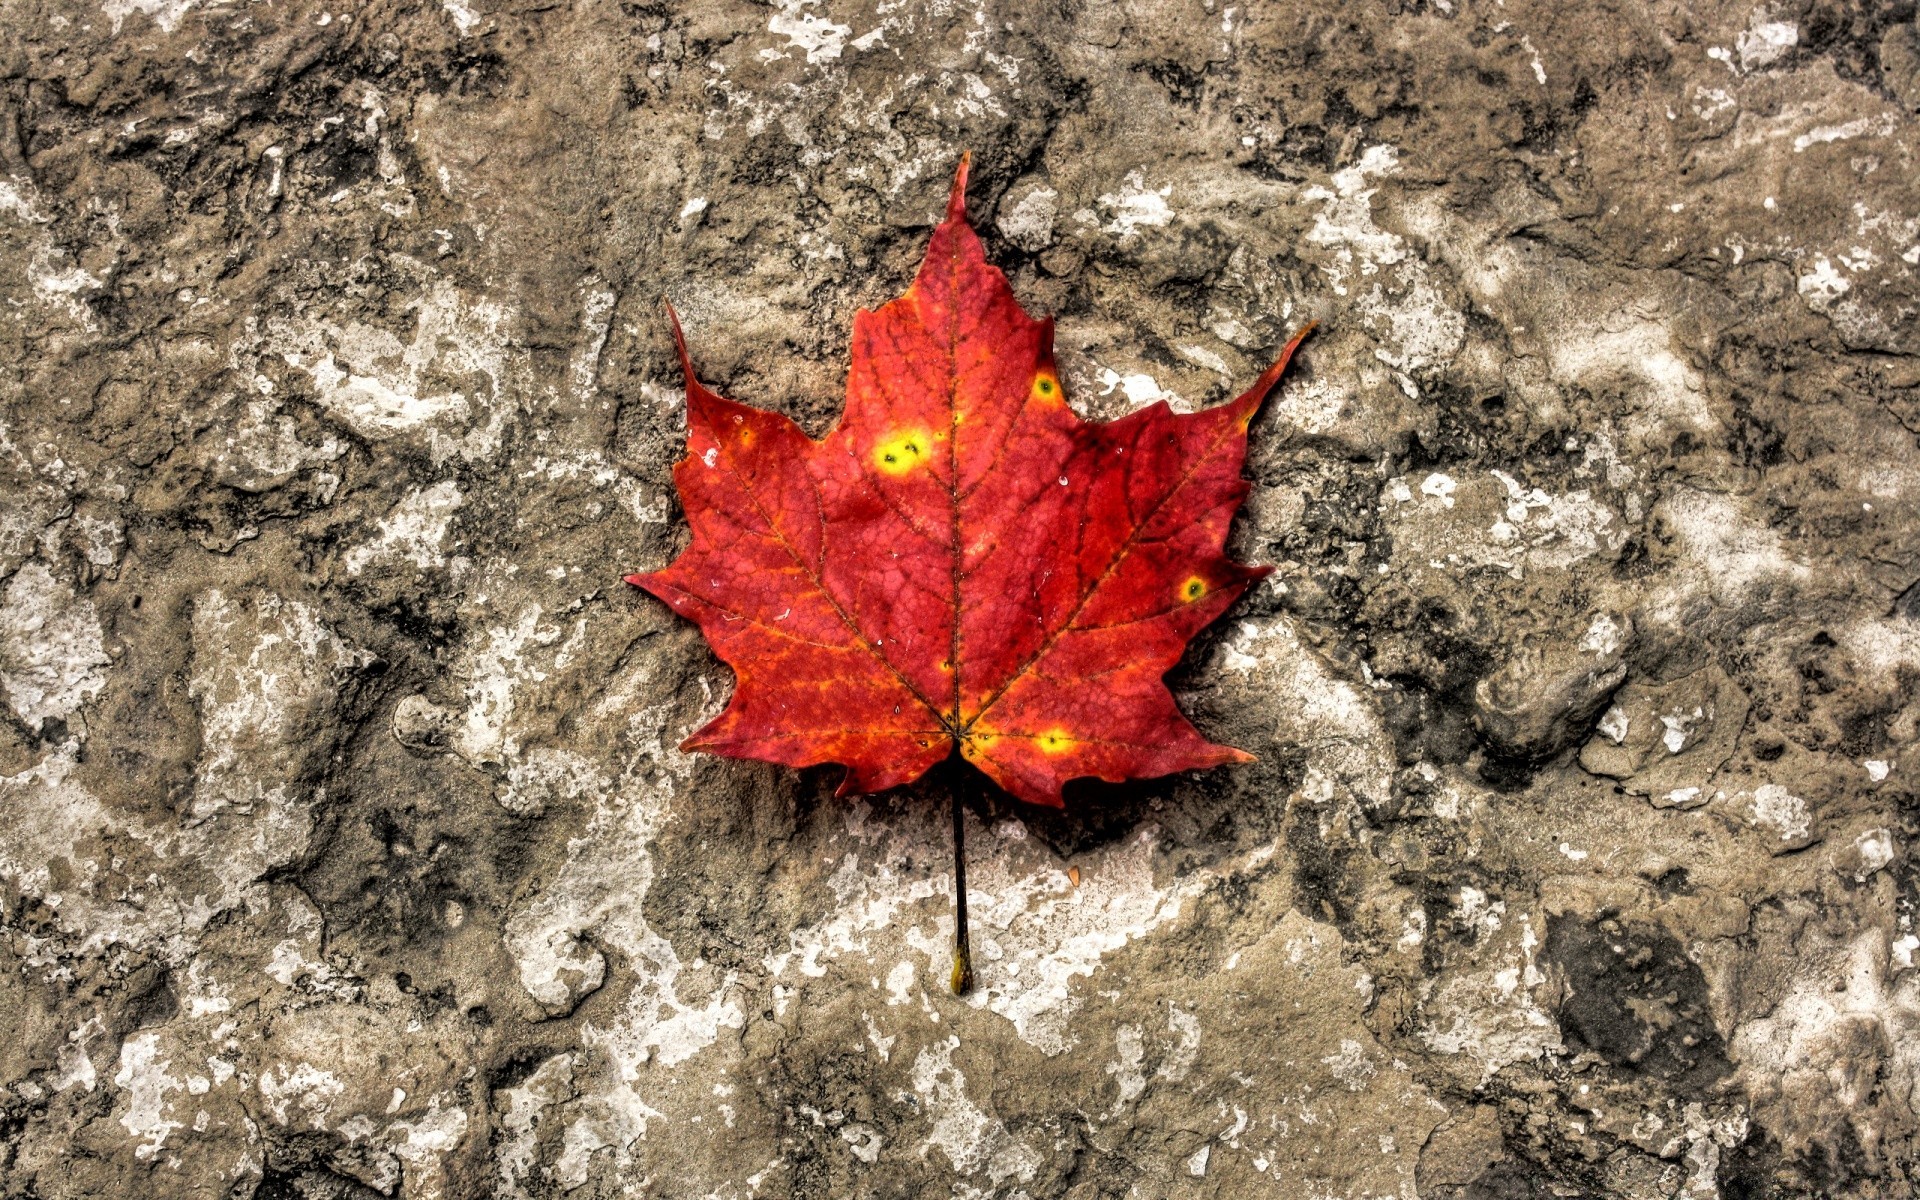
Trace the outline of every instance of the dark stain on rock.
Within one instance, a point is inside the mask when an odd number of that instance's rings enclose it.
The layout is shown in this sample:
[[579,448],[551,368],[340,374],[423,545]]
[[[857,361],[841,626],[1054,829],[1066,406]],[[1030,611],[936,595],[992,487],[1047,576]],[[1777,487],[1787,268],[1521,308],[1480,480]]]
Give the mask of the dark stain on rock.
[[1723,1040],[1712,1020],[1705,977],[1675,938],[1654,924],[1608,917],[1590,923],[1568,915],[1550,918],[1541,961],[1559,976],[1563,990],[1554,1011],[1569,1051],[1591,1050],[1619,1071],[1656,1078],[1675,1094],[1701,1098],[1732,1070]]

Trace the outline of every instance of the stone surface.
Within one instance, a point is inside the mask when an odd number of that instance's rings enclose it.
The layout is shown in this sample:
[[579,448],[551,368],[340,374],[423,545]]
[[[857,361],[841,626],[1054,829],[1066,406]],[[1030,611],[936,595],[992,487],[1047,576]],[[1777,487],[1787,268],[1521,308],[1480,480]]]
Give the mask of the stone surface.
[[[965,0],[630,3],[17,0],[0,25],[0,1193],[23,1197],[1295,1197],[1904,1197],[1920,1167],[1920,983],[1911,846],[1920,730],[1920,42],[1912,3],[1798,3],[988,4]],[[1238,390],[1302,321],[1323,325],[1257,428],[1237,553],[1279,570],[1199,644],[1173,681],[1203,730],[1261,756],[1245,769],[1071,793],[1065,814],[988,799],[970,817],[978,992],[945,994],[949,898],[944,798],[930,790],[835,802],[836,774],[685,757],[673,748],[731,686],[694,633],[617,577],[664,564],[684,536],[669,483],[683,409],[658,298],[673,297],[709,382],[823,429],[838,409],[850,315],[906,285],[961,149],[973,150],[980,229],[1030,308],[1057,314],[1062,371],[1085,413],[1214,403]]]

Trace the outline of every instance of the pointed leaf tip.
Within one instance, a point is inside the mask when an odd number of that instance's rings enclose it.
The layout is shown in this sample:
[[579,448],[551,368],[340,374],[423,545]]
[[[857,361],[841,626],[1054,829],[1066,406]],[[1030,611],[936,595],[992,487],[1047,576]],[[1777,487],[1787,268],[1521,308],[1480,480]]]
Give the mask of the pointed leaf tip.
[[1310,321],[1292,336],[1283,348],[1275,361],[1235,403],[1249,405],[1249,412],[1257,410],[1267,395],[1284,374],[1299,347],[1318,326],[1318,321]]
[[622,577],[624,582],[637,588],[644,587],[645,576],[640,574],[629,574]]
[[1294,334],[1285,345],[1276,361],[1263,376],[1263,382],[1267,382],[1269,386],[1283,374],[1299,347],[1318,327],[1318,321],[1309,321]]
[[969,151],[962,154],[959,161],[950,193],[946,215],[946,221],[966,221],[965,194],[969,172],[971,155]]
[[692,379],[692,371],[684,333],[675,308],[667,298],[663,296],[662,303],[669,319],[672,334],[679,357],[689,381]]

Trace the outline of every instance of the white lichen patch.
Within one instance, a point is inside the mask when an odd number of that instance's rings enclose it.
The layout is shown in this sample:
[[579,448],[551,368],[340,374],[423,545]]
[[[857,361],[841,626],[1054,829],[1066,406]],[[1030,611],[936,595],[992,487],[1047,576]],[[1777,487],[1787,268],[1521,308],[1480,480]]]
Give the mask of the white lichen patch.
[[553,1106],[574,1097],[575,1055],[563,1052],[548,1058],[520,1084],[503,1090],[504,1105],[500,1120],[501,1137],[494,1150],[496,1173],[496,1195],[506,1200],[530,1200],[526,1185],[534,1171],[538,1136],[547,1113]]
[[[1454,494],[1457,490],[1457,481],[1451,476],[1442,472],[1431,472],[1422,481],[1419,489],[1422,495],[1433,498],[1444,508],[1452,508],[1455,503]],[[1388,486],[1391,494],[1398,499],[1404,486],[1403,481],[1390,481]]]
[[641,909],[654,877],[651,843],[667,818],[674,789],[691,771],[687,758],[664,744],[666,712],[656,705],[633,710],[617,690],[586,716],[589,721],[625,727],[625,736],[637,749],[621,777],[605,777],[583,759],[567,760],[564,770],[596,806],[581,836],[571,841],[562,870],[507,920],[506,942],[526,991],[550,1011],[564,1012],[603,983],[607,967],[600,945],[617,951],[636,973],[637,983],[610,1019],[588,1021],[581,1029],[581,1054],[574,1067],[595,1082],[565,1106],[563,1146],[553,1165],[554,1177],[569,1188],[585,1181],[596,1152],[609,1149],[616,1164],[630,1163],[634,1145],[658,1118],[685,1066],[746,1019],[736,978],[730,972],[686,999],[681,976],[689,971],[672,944],[651,929]]
[[1705,594],[1724,605],[1740,605],[1764,593],[1808,580],[1810,573],[1807,564],[1789,553],[1779,534],[1750,515],[1747,505],[1736,497],[1677,486],[1655,507],[1654,518],[1675,536],[1679,559],[1679,578],[1656,594],[1652,609],[1674,621],[1693,598]]
[[464,393],[453,393],[419,396],[398,390],[373,374],[355,374],[328,354],[309,364],[290,356],[288,364],[308,371],[324,405],[364,437],[380,440],[446,416],[465,419],[471,410]]
[[[599,451],[588,450],[536,456],[519,478],[552,482],[579,481],[593,488],[607,490],[638,524],[666,524],[670,502],[666,493],[649,489]],[[642,393],[663,406],[678,409],[684,405],[684,397],[677,390],[669,391],[649,385],[642,386]],[[595,503],[588,511],[597,518],[603,510]]]
[[1797,956],[1790,987],[1770,1009],[1738,1024],[1729,1047],[1757,1112],[1767,1114],[1770,1126],[1793,1128],[1827,1113],[1837,1121],[1853,1121],[1857,1132],[1867,1129],[1877,1091],[1888,1085],[1899,1095],[1912,1095],[1920,1084],[1920,976],[1909,973],[1894,981],[1888,978],[1889,950],[1884,930],[1866,930],[1830,952]]
[[442,1097],[431,1097],[426,1111],[417,1118],[392,1122],[384,1132],[384,1138],[402,1165],[401,1194],[423,1200],[447,1200],[449,1182],[444,1165],[444,1159],[457,1148],[467,1132],[469,1120],[465,1111],[457,1106],[443,1105]]
[[118,1070],[113,1078],[114,1085],[124,1091],[126,1110],[119,1120],[130,1136],[142,1142],[135,1150],[136,1160],[150,1160],[161,1150],[170,1134],[183,1124],[166,1116],[168,1093],[182,1090],[184,1084],[169,1073],[170,1063],[159,1054],[159,1033],[145,1032],[135,1035],[122,1044]]
[[1766,5],[1760,5],[1752,12],[1748,27],[1738,35],[1734,47],[1742,71],[1751,71],[1774,64],[1799,42],[1799,28],[1795,22],[1783,19]]
[[[1481,895],[1477,913],[1466,911],[1461,915],[1478,925],[1479,941],[1473,965],[1456,968],[1440,981],[1426,1006],[1418,1036],[1433,1052],[1460,1057],[1476,1067],[1480,1085],[1508,1065],[1562,1050],[1559,1026],[1536,995],[1549,979],[1536,963],[1540,943],[1530,913],[1520,913],[1516,920],[1487,920],[1496,915]],[[1463,903],[1464,911],[1476,907]]]
[[443,548],[448,528],[465,499],[453,481],[444,481],[430,487],[416,490],[403,497],[388,515],[377,522],[377,532],[373,539],[348,549],[342,560],[349,574],[358,574],[370,565],[394,562],[408,563],[421,571],[446,565]]
[[1408,252],[1404,240],[1373,223],[1370,201],[1377,189],[1368,186],[1373,180],[1399,172],[1398,149],[1388,145],[1369,146],[1357,163],[1334,174],[1330,187],[1311,188],[1302,194],[1302,199],[1323,204],[1305,240],[1312,245],[1331,248],[1334,257],[1323,268],[1335,293],[1345,297],[1357,282],[1403,260]]
[[28,282],[43,304],[64,311],[72,323],[90,332],[98,331],[98,323],[84,297],[105,287],[105,281],[92,273],[68,262],[65,253],[56,246],[48,244],[35,251],[29,260],[26,273]]
[[298,1062],[270,1064],[257,1081],[258,1090],[273,1120],[280,1125],[324,1130],[328,1128],[333,1105],[346,1089],[346,1085],[331,1071],[303,1060]]
[[1882,113],[1858,118],[1837,124],[1816,126],[1795,137],[1792,142],[1794,153],[1802,153],[1814,146],[1866,136],[1889,136],[1897,129],[1898,119],[1893,113]]
[[[199,711],[204,748],[191,813],[195,820],[204,821],[227,809],[250,814],[257,807],[268,810],[267,827],[290,823],[279,835],[305,837],[290,827],[302,822],[290,809],[302,802],[290,792],[289,754],[305,753],[317,724],[333,707],[342,678],[372,660],[370,655],[340,640],[309,605],[271,594],[229,595],[216,588],[196,598],[193,613],[195,664],[188,691]],[[280,839],[263,828],[269,843]]]
[[1628,537],[1612,509],[1595,498],[1587,489],[1575,489],[1557,496],[1537,487],[1526,488],[1505,471],[1489,472],[1505,489],[1508,497],[1500,520],[1489,528],[1489,536],[1496,541],[1525,546],[1528,565],[1562,570],[1591,555],[1617,552]]
[[[456,455],[473,462],[490,458],[499,445],[514,393],[523,385],[525,354],[509,340],[516,312],[504,303],[467,297],[446,280],[432,280],[406,308],[413,320],[409,338],[359,321],[271,319],[257,348],[307,375],[321,407],[360,436],[375,441],[405,436],[424,438],[436,463]],[[465,386],[446,387],[448,380],[464,381]]]
[[1109,217],[1102,230],[1123,240],[1137,236],[1142,228],[1155,228],[1169,226],[1176,216],[1168,201],[1172,193],[1172,184],[1164,185],[1157,189],[1147,186],[1143,170],[1128,171],[1118,190],[1102,194],[1096,201]]
[[969,1098],[966,1078],[952,1060],[961,1043],[958,1037],[952,1037],[921,1049],[911,1069],[913,1086],[931,1125],[920,1150],[923,1157],[934,1148],[940,1150],[956,1173],[967,1176],[983,1172],[996,1189],[1011,1180],[1024,1183],[1033,1179],[1044,1161],[1039,1152],[1010,1133],[1004,1124]]
[[1851,282],[1836,269],[1830,259],[1824,255],[1814,255],[1796,281],[1796,291],[1814,312],[1827,313],[1851,288]]
[[[570,390],[575,400],[582,403],[593,399],[597,393],[600,362],[611,328],[612,315],[618,296],[597,276],[589,276],[582,284],[581,344],[571,359],[568,369]],[[683,224],[706,208],[705,199],[698,199],[682,209],[681,220]]]
[[105,519],[83,513],[74,515],[66,524],[67,542],[93,567],[110,568],[116,564],[125,541],[125,526],[116,519]]
[[[296,783],[346,676],[368,662],[368,656],[338,639],[307,605],[269,595],[229,596],[216,588],[194,600],[192,628],[196,648],[187,688],[199,711],[202,750],[190,803],[181,824],[157,824],[111,811],[77,782],[74,741],[23,773],[0,779],[0,810],[32,811],[36,818],[0,845],[0,871],[25,893],[45,898],[58,916],[59,948],[72,954],[116,942],[184,964],[205,927],[232,906],[261,897],[260,876],[293,860],[309,844],[313,795]],[[137,891],[95,887],[105,870],[126,870],[130,862],[107,858],[98,848],[106,837],[123,837],[155,860],[191,862],[197,870],[149,877]]]
[[1625,389],[1634,399],[1640,416],[1628,423],[1629,432],[1645,437],[1659,431],[1681,429],[1705,432],[1718,425],[1708,404],[1703,376],[1676,349],[1671,329],[1660,321],[1644,319],[1624,320],[1601,317],[1597,327],[1556,329],[1542,337],[1548,343],[1552,378],[1561,385],[1594,389]]
[[1109,367],[1102,367],[1096,378],[1102,396],[1112,395],[1117,389],[1131,408],[1138,408],[1164,401],[1177,412],[1192,412],[1192,405],[1177,393],[1164,389],[1152,375],[1142,372],[1124,374]]
[[38,561],[30,561],[13,574],[0,597],[0,690],[19,719],[37,731],[49,721],[65,721],[105,687],[106,669],[112,663],[103,646],[103,633],[93,603]]
[[[852,31],[850,26],[838,24],[814,11],[821,6],[821,0],[779,0],[777,10],[768,22],[768,32],[787,39],[785,50],[802,52],[810,66],[839,58],[843,52],[846,40]],[[762,51],[762,58],[778,58],[786,56],[781,50]]]
[[538,747],[519,755],[507,766],[505,782],[495,795],[503,807],[519,816],[539,816],[551,806],[597,802],[609,785],[606,775],[592,760],[572,751],[553,747]]
[[1755,824],[1773,832],[1784,845],[1804,844],[1811,833],[1812,815],[1807,802],[1780,784],[1768,783],[1754,789],[1751,804],[1751,817]]
[[1111,1119],[1139,1098],[1146,1088],[1146,1075],[1142,1067],[1145,1056],[1145,1044],[1142,1030],[1138,1025],[1122,1024],[1116,1032],[1115,1058],[1104,1067],[1104,1071],[1113,1078],[1117,1093],[1114,1105],[1106,1115]]
[[345,440],[327,433],[316,439],[303,438],[298,423],[287,413],[281,400],[272,394],[273,384],[262,376],[255,383],[262,393],[248,398],[241,419],[214,452],[211,466],[219,479],[249,490],[265,491],[307,470],[326,467],[343,457],[348,449]]
[[[838,867],[828,881],[838,901],[832,917],[789,935],[789,948],[768,956],[764,964],[770,976],[778,980],[791,969],[806,977],[818,978],[828,974],[827,961],[850,954],[871,956],[874,952],[873,932],[892,928],[900,911],[937,895],[951,895],[932,877],[896,872],[891,853],[864,864],[860,852],[849,852],[842,857]],[[889,973],[890,1002],[903,1002],[908,996],[914,974],[912,962],[900,962]],[[848,822],[849,832],[858,837],[865,832],[865,809],[857,809]]]
[[877,1162],[886,1140],[878,1131],[865,1124],[854,1122],[843,1126],[839,1132],[842,1140],[848,1143],[849,1151],[857,1160],[869,1164]]
[[1033,253],[1046,249],[1052,242],[1059,193],[1051,187],[1037,186],[1030,188],[1016,203],[1003,203],[996,219],[996,226],[1002,235],[1019,247]]
[[1243,680],[1233,685],[1247,695],[1287,695],[1294,701],[1279,708],[1279,723],[1274,733],[1277,743],[1305,748],[1309,769],[1370,804],[1383,804],[1390,795],[1394,761],[1392,743],[1374,702],[1352,683],[1337,676],[1303,642],[1293,621],[1285,616],[1242,621],[1220,649],[1220,668]]
[[146,15],[163,34],[172,33],[189,12],[200,4],[202,0],[104,0],[101,10],[111,23],[114,32],[119,34],[126,19],[137,12]]
[[585,631],[585,622],[576,619],[570,632],[560,625],[543,621],[543,607],[535,602],[522,610],[510,624],[490,624],[471,635],[452,669],[467,706],[452,730],[451,743],[457,753],[479,766],[504,766],[516,763],[520,756],[520,738],[514,727],[517,692],[524,687],[541,683],[571,663],[573,650]]
[[1393,535],[1395,568],[1414,574],[1427,570],[1461,571],[1490,566],[1518,575],[1528,568],[1565,570],[1590,557],[1618,552],[1630,533],[1611,505],[1584,487],[1557,494],[1523,484],[1514,474],[1500,469],[1458,476],[1433,471],[1418,482],[1418,503],[1412,477],[1390,478],[1383,487],[1380,506]]
[[1852,874],[1856,882],[1864,882],[1873,875],[1889,866],[1897,856],[1896,845],[1891,831],[1885,828],[1874,828],[1866,831],[1857,836],[1852,844],[1852,858],[1857,868]]
[[91,1059],[90,1043],[104,1032],[100,1018],[95,1015],[68,1033],[65,1044],[60,1047],[57,1060],[58,1073],[51,1087],[56,1094],[77,1087],[89,1092],[95,1091],[98,1083],[98,1073]]
[[463,0],[442,0],[442,8],[454,23],[459,36],[464,38],[470,35],[482,19],[479,13]]
[[[1048,1055],[1062,1054],[1076,1043],[1070,1020],[1082,1003],[1074,981],[1095,975],[1103,956],[1178,920],[1184,908],[1209,885],[1243,864],[1229,864],[1221,872],[1201,871],[1163,884],[1155,880],[1153,861],[1159,834],[1149,827],[1119,846],[1079,862],[1081,881],[1077,888],[1057,866],[1034,871],[1013,869],[1004,858],[979,865],[970,877],[969,902],[979,967],[979,987],[968,1001],[1006,1018],[1019,1038]],[[931,971],[945,955],[935,942],[927,946]]]
[[55,962],[60,954],[85,955],[118,944],[155,952],[172,961],[180,960],[197,926],[211,915],[203,902],[182,899],[163,886],[150,890],[137,903],[96,885],[109,865],[100,838],[123,834],[133,843],[156,853],[167,835],[112,812],[75,779],[79,743],[71,740],[27,770],[0,778],[0,814],[7,822],[8,835],[0,841],[0,876],[25,896],[42,900],[55,918],[59,934],[43,931],[25,939],[32,961]]
[[36,319],[56,328],[97,333],[99,326],[88,299],[106,286],[106,281],[73,261],[68,249],[56,241],[47,227],[52,223],[46,196],[24,175],[12,174],[0,179],[0,210],[24,227],[7,257],[5,275],[19,279],[37,306]]
[[1342,1040],[1338,1051],[1319,1060],[1348,1091],[1358,1092],[1366,1089],[1377,1072],[1377,1068],[1367,1055],[1362,1044],[1353,1038]]
[[1611,658],[1620,651],[1625,641],[1631,634],[1631,625],[1610,613],[1602,612],[1594,614],[1587,630],[1576,645],[1578,652],[1593,654],[1601,658]]
[[1321,436],[1336,430],[1347,413],[1349,402],[1354,399],[1354,393],[1340,381],[1324,376],[1317,376],[1309,379],[1290,377],[1283,384],[1277,396],[1269,399],[1268,406],[1277,420],[1297,433],[1306,436]]
[[[1902,680],[1909,673],[1920,670],[1920,624],[1902,617],[1870,612],[1835,629],[1833,635],[1849,656],[1852,668],[1858,672],[1861,679],[1876,687],[1897,690],[1906,686]],[[1880,782],[1894,769],[1891,761],[1880,758],[1881,770],[1866,766],[1871,781]]]
[[[1568,255],[1548,255],[1486,227],[1470,223],[1429,195],[1405,204],[1399,212],[1410,233],[1451,270],[1473,305],[1502,322],[1523,360],[1502,365],[1501,382],[1531,407],[1554,412],[1582,392],[1624,400],[1623,431],[1635,442],[1664,443],[1681,431],[1708,432],[1718,427],[1705,379],[1674,332],[1680,302],[1624,288]],[[1546,364],[1540,373],[1530,358]]]
[[1314,185],[1301,193],[1301,200],[1321,205],[1304,242],[1318,249],[1321,269],[1335,295],[1348,297],[1376,342],[1375,357],[1395,371],[1403,391],[1415,392],[1411,374],[1449,363],[1465,341],[1464,315],[1443,294],[1427,264],[1401,236],[1380,227],[1374,220],[1372,204],[1380,180],[1400,172],[1399,151],[1391,145],[1368,146],[1356,163],[1333,174],[1330,187]]
[[[0,569],[12,570],[21,565],[39,549],[53,549],[47,545],[52,533],[60,527],[62,514],[70,510],[71,502],[60,488],[30,477],[30,463],[26,470],[8,473],[0,489]],[[0,437],[4,437],[4,427],[0,427]]]
[[0,210],[16,221],[25,224],[46,224],[50,219],[43,212],[37,200],[37,191],[29,181],[14,174],[0,179]]

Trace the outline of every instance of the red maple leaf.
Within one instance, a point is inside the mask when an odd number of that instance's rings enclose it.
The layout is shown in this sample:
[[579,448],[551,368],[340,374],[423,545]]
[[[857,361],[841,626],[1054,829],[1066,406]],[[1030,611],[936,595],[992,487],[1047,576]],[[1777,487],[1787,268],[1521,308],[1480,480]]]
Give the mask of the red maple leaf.
[[686,376],[689,452],[673,471],[693,540],[666,570],[625,577],[695,622],[737,679],[729,706],[682,747],[799,767],[832,761],[848,768],[840,794],[874,792],[913,781],[958,748],[962,756],[1019,800],[1059,806],[1065,781],[1086,775],[1116,781],[1251,760],[1246,752],[1207,741],[1179,711],[1163,680],[1190,640],[1269,569],[1237,563],[1222,551],[1231,519],[1250,488],[1241,476],[1249,423],[1307,331],[1236,401],[1184,416],[1159,402],[1108,424],[1083,421],[1067,406],[1053,357],[1052,322],[1029,318],[965,218],[965,159],[920,271],[904,297],[856,316],[844,419],[817,442],[786,417],[723,399],[696,380],[676,318],[673,326]]

